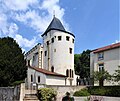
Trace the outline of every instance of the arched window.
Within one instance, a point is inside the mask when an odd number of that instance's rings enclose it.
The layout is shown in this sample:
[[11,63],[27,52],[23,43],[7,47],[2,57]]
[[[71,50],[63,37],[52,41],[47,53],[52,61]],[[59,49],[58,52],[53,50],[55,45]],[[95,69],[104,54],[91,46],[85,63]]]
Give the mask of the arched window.
[[66,73],[67,78],[69,75],[69,70],[67,68]]
[[54,67],[52,65],[51,70],[53,73],[54,71]]
[[73,77],[73,69],[72,71],[72,79]]
[[33,75],[31,75],[31,82],[33,82]]
[[70,77],[72,77],[72,72],[70,68]]

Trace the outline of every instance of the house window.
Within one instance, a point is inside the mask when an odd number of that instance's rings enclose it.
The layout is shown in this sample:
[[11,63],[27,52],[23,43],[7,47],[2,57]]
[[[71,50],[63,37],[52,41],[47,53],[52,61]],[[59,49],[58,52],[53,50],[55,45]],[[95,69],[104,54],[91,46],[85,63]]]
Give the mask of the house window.
[[52,65],[51,70],[51,72],[54,72],[54,67]]
[[70,37],[68,36],[66,36],[66,40],[69,41]]
[[44,52],[45,56],[47,56],[47,51]]
[[72,39],[72,43],[74,43],[74,39]]
[[98,53],[98,60],[103,60],[104,58],[104,54],[102,53]]
[[66,72],[66,76],[69,77],[69,70],[67,68]]
[[54,43],[54,38],[53,39],[52,37],[51,42]]
[[40,83],[40,76],[38,76],[38,83]]
[[31,82],[33,82],[33,75],[31,75]]
[[69,48],[69,53],[72,54],[72,48]]
[[99,67],[99,71],[103,71],[104,69],[104,64],[100,64],[98,65]]
[[62,40],[62,36],[58,36],[58,41]]
[[30,66],[30,60],[28,60],[28,66]]

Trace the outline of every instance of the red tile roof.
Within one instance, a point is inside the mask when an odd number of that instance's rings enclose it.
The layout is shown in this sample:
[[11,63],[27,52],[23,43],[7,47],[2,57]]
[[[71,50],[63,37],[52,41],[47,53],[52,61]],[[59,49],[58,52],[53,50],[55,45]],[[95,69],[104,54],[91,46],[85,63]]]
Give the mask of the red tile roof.
[[37,67],[27,66],[39,72],[43,73],[47,75],[57,76],[62,77],[67,77],[64,75],[53,72],[40,68]]
[[118,43],[117,43],[110,45],[100,48],[94,50],[91,52],[97,53],[101,52],[112,49],[120,47],[120,42]]

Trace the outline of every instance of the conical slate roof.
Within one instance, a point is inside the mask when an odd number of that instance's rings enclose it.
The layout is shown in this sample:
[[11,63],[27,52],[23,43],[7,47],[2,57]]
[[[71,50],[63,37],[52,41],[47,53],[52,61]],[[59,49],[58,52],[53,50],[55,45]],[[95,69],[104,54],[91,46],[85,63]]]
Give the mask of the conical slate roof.
[[[42,35],[43,36],[48,32],[51,30],[57,30],[71,34],[72,33],[67,32],[59,19],[54,16],[54,17],[50,24],[46,30]],[[73,34],[73,36],[74,36],[74,35]]]
[[50,30],[51,29],[58,29],[64,31],[65,31],[65,29],[62,24],[58,18],[54,17],[47,29],[46,31]]

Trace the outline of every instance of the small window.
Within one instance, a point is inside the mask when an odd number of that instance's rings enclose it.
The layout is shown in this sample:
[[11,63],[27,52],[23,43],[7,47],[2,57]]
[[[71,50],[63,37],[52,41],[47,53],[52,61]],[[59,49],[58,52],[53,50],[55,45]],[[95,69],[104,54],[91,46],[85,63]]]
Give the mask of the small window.
[[33,75],[31,75],[31,82],[33,82]]
[[74,43],[74,39],[72,39],[72,43]]
[[40,83],[40,76],[38,76],[38,83]]
[[73,77],[73,69],[72,71],[72,79]]
[[54,49],[54,52],[56,52],[56,49]]
[[104,54],[102,53],[98,53],[98,60],[103,60],[104,58]]
[[99,71],[103,71],[104,69],[104,64],[100,64],[98,65],[99,67]]
[[72,70],[70,68],[70,77],[72,77]]
[[69,48],[69,53],[72,54],[72,48]]
[[66,40],[69,41],[70,37],[68,36],[66,36]]
[[53,39],[52,37],[51,42],[54,43],[54,38]]
[[28,66],[30,66],[30,60],[28,60]]
[[62,40],[62,36],[58,36],[58,41]]
[[47,41],[47,45],[49,45],[49,41]]
[[67,68],[66,72],[66,76],[69,77],[69,70]]
[[51,72],[54,72],[54,67],[52,65],[51,70]]
[[47,56],[47,51],[44,52],[45,56]]

